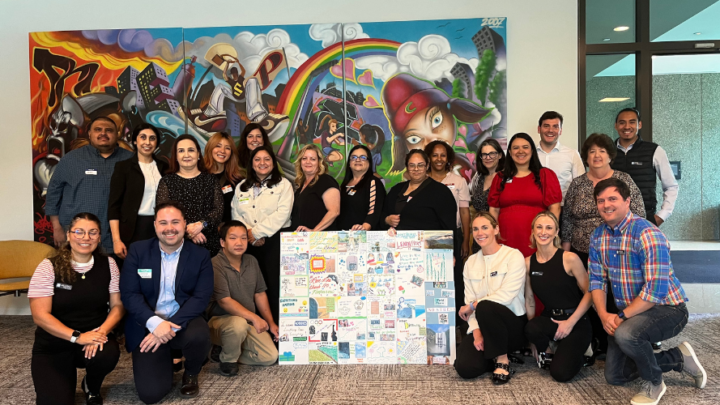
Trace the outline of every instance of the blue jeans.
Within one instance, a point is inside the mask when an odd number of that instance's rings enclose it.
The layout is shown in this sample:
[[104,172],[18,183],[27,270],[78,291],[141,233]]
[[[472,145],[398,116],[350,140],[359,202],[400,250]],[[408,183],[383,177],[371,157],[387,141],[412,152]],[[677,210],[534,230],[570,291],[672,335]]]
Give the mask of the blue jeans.
[[657,385],[662,382],[662,373],[672,370],[682,371],[683,363],[683,355],[677,347],[657,353],[653,352],[651,343],[666,340],[679,334],[687,324],[688,318],[688,312],[684,303],[676,306],[658,305],[625,321],[615,330],[615,336],[608,336],[608,348],[605,366],[605,377],[607,382],[612,385],[620,385],[639,378]]

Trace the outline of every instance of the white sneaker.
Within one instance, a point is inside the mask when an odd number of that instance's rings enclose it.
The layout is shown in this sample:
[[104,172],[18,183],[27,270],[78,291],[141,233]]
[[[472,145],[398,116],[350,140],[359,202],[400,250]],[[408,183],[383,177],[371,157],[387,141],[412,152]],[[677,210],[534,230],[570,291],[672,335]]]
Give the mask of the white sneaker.
[[631,405],[656,405],[660,400],[666,391],[666,386],[663,381],[660,385],[655,386],[649,381],[643,381],[641,389],[639,393],[634,396],[631,400]]
[[688,342],[683,342],[677,347],[683,355],[683,367],[682,371],[690,375],[695,381],[695,386],[702,389],[706,386],[707,378],[707,374],[698,359],[694,350]]

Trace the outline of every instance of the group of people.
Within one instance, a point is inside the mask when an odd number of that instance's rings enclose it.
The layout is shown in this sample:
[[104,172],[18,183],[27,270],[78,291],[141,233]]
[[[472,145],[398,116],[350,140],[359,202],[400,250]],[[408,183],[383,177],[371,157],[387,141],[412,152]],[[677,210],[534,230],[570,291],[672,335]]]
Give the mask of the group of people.
[[[663,370],[689,371],[703,387],[706,376],[689,343],[652,356],[652,345],[677,334],[687,321],[686,298],[669,262],[667,239],[657,227],[671,215],[678,189],[663,148],[639,138],[640,120],[637,110],[625,109],[616,116],[617,142],[602,134],[591,134],[579,152],[559,144],[563,119],[557,112],[546,112],[539,120],[540,145],[523,132],[510,139],[506,154],[495,139],[486,139],[477,150],[475,175],[469,183],[453,171],[454,149],[440,139],[405,154],[406,179],[388,190],[374,171],[374,154],[361,143],[350,149],[341,185],[329,173],[324,151],[312,143],[298,150],[293,185],[283,173],[264,129],[255,123],[246,126],[237,145],[226,133],[214,133],[203,147],[191,134],[176,137],[168,163],[156,155],[163,134],[150,124],[139,125],[131,135],[135,153],[117,147],[116,123],[107,117],[94,118],[87,131],[90,144],[69,153],[58,164],[48,187],[45,210],[53,225],[57,254],[41,263],[32,279],[29,295],[37,329],[32,365],[38,403],[73,403],[76,366],[88,371],[82,386],[89,404],[102,403],[99,386],[118,361],[119,350],[114,330],[124,316],[125,348],[132,353],[135,383],[142,402],[157,403],[171,390],[173,372],[185,368],[180,395],[191,398],[199,393],[197,377],[207,357],[219,362],[222,375],[238,374],[238,363],[271,365],[277,359],[280,271],[280,233],[290,231],[372,230],[445,230],[454,232],[455,280],[458,317],[468,322],[467,335],[460,344],[455,368],[464,379],[492,370],[495,384],[511,380],[513,352],[529,341],[539,364],[558,381],[570,381],[594,353],[607,351],[606,378],[613,384],[639,378],[651,382],[644,393],[659,399]],[[665,199],[656,211],[655,189],[659,176]],[[471,222],[470,205],[478,214]],[[100,246],[113,257],[102,255]]]

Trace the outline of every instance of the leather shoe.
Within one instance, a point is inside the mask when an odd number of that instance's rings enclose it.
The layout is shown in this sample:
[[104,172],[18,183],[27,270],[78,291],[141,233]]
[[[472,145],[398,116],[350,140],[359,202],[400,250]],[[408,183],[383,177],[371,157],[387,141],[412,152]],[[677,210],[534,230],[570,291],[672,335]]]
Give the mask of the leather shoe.
[[195,397],[199,394],[198,375],[189,375],[186,371],[182,378],[182,385],[180,391],[180,396],[184,398],[191,398]]
[[221,363],[220,364],[220,373],[225,376],[234,376],[238,374],[239,368],[238,363],[236,362],[223,362]]

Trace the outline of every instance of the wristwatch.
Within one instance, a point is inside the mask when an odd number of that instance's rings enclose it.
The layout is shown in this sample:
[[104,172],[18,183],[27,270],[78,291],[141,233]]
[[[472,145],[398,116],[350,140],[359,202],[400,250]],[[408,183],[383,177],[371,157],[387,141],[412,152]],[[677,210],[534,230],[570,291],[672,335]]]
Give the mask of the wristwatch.
[[617,315],[619,319],[624,320],[626,319],[626,315],[625,317],[624,311],[620,311]]
[[72,343],[76,343],[77,339],[80,337],[81,333],[80,331],[76,330],[75,331],[74,330],[70,339],[71,344]]
[[474,305],[475,301],[471,301],[469,305],[472,310],[475,311],[475,309]]
[[202,224],[203,229],[205,229],[207,226],[208,225],[206,221],[203,221]]

